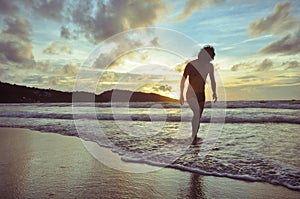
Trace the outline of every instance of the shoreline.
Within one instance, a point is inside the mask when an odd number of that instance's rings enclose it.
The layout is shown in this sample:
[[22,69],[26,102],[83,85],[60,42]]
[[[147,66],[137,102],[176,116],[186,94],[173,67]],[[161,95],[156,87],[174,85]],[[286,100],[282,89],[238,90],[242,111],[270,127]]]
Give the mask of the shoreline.
[[[125,158],[120,154],[111,150],[112,148],[104,145],[100,145],[94,141],[86,140],[80,137],[77,133],[71,134],[65,134],[53,132],[49,132],[38,130],[25,128],[3,127],[0,126],[0,129],[4,128],[15,129],[29,130],[35,132],[46,134],[55,134],[63,136],[72,137],[79,139],[83,144],[85,148],[90,154],[92,156],[99,161],[100,160],[105,162],[110,161],[109,165],[105,165],[113,168],[119,170],[124,170],[125,172],[142,173],[145,171],[153,171],[164,168],[173,169],[184,172],[196,173],[200,175],[215,177],[220,178],[225,178],[247,182],[253,182],[264,183],[276,186],[280,186],[288,189],[294,191],[300,192],[299,187],[294,187],[286,185],[275,183],[271,183],[249,176],[238,176],[229,174],[225,174],[213,172],[208,172],[194,168],[187,167],[180,165],[159,163],[150,161],[137,159]],[[103,157],[110,157],[108,158],[103,158],[102,154],[106,155]]]
[[[154,186],[153,189],[165,194],[169,194],[170,198],[175,197],[169,191],[168,183],[177,183],[184,182],[179,187],[194,187],[195,194],[206,194],[215,197],[227,195],[231,198],[235,198],[249,196],[253,194],[259,197],[263,195],[266,197],[276,194],[279,196],[289,196],[289,198],[298,198],[300,193],[282,186],[259,182],[248,182],[243,180],[233,179],[226,177],[207,176],[187,171],[181,171],[177,168],[163,168],[155,167],[155,171],[144,173],[130,173],[110,168],[94,158],[82,144],[82,139],[72,136],[66,136],[54,133],[43,133],[26,129],[12,128],[0,128],[1,141],[5,143],[1,143],[1,177],[5,180],[7,178],[11,180],[9,173],[11,168],[18,167],[19,164],[14,164],[10,158],[7,153],[17,154],[23,159],[26,155],[29,149],[30,158],[24,160],[26,164],[34,168],[29,168],[31,175],[24,174],[26,176],[19,175],[15,175],[16,171],[12,173],[17,178],[25,178],[25,184],[30,187],[27,183],[36,181],[36,186],[39,187],[41,182],[50,181],[44,185],[44,189],[53,191],[47,191],[47,197],[52,194],[57,196],[57,192],[54,187],[49,185],[52,180],[57,181],[61,180],[66,181],[62,176],[56,176],[56,170],[66,170],[63,172],[73,173],[72,177],[81,176],[84,169],[77,168],[77,166],[81,167],[82,164],[88,166],[92,164],[99,169],[87,170],[96,175],[101,174],[105,170],[104,174],[97,177],[91,175],[86,181],[88,185],[93,182],[98,182],[103,176],[110,175],[113,171],[117,176],[125,174],[129,175],[133,180],[130,185],[130,189],[134,189],[140,185],[133,182],[140,180],[147,184],[149,176],[160,179],[165,179],[165,188],[161,188],[152,183],[148,186]],[[102,148],[102,152],[106,151],[106,157],[113,158],[114,160],[119,159],[118,165],[122,168],[126,165],[144,171],[145,167],[153,170],[153,166],[134,163],[130,163],[122,161],[119,155],[111,151],[107,148]],[[201,178],[202,182],[201,186],[207,188],[201,191],[197,190],[199,182],[189,182],[186,180],[195,178]],[[43,176],[47,176],[47,172],[51,173],[55,176],[53,180],[43,178]],[[95,142],[86,141],[93,145],[99,147]],[[216,187],[221,190],[214,196]],[[24,167],[16,169],[23,173]],[[110,184],[112,187],[117,182],[114,180]],[[119,193],[108,193],[109,198],[114,196],[110,195]],[[34,169],[37,166],[39,166],[39,172]],[[79,171],[74,176],[74,169]],[[264,195],[270,190],[271,195]],[[11,145],[5,144],[9,139]],[[39,165],[35,164],[43,162],[46,164]],[[13,186],[20,183],[13,183],[9,186]],[[1,188],[8,186],[2,183]],[[75,179],[67,180],[68,183]],[[188,194],[185,190],[182,194]],[[77,158],[70,158],[75,155]],[[33,194],[32,189],[29,194]],[[72,163],[67,164],[68,160]],[[37,172],[41,175],[36,176]],[[81,184],[80,179],[77,183]],[[2,188],[1,193],[5,192]],[[57,188],[58,190],[65,187]],[[63,160],[67,157],[67,161]],[[116,178],[113,174],[112,178]],[[68,178],[71,176],[64,176]],[[17,142],[18,138],[20,142]]]
[[294,187],[287,185],[282,185],[278,183],[269,183],[259,179],[254,178],[254,177],[243,175],[245,176],[240,176],[228,174],[224,174],[215,172],[207,172],[199,169],[187,167],[177,164],[171,164],[165,165],[157,163],[149,162],[150,161],[123,160],[123,161],[128,163],[145,164],[157,167],[173,169],[184,172],[195,173],[200,175],[213,177],[220,178],[224,178],[241,181],[248,183],[262,183],[271,185],[276,186],[278,186],[289,189],[289,190],[299,192],[300,194],[300,190],[299,187]]

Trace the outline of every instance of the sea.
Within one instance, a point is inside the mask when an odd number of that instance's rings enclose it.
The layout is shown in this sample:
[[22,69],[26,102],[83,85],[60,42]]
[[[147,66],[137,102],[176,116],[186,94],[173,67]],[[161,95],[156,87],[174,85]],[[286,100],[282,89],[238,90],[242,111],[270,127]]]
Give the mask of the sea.
[[191,125],[192,113],[188,105],[181,106],[177,103],[133,102],[121,103],[44,103],[0,104],[0,127],[25,128],[45,132],[56,133],[71,136],[77,136],[85,140],[94,142],[101,146],[109,149],[120,156],[123,161],[148,164],[160,167],[166,167],[203,174],[244,180],[256,182],[264,182],[284,186],[290,189],[300,191],[300,100],[287,100],[285,101],[235,101],[211,103],[207,102],[203,113],[198,134],[199,139],[197,144],[191,144]]

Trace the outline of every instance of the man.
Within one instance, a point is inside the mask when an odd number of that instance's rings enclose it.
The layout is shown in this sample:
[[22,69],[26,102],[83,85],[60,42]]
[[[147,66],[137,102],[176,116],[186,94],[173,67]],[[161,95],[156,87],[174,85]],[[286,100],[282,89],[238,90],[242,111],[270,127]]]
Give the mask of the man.
[[193,112],[192,125],[192,144],[197,143],[197,133],[199,129],[200,125],[200,121],[202,114],[205,102],[205,84],[208,73],[211,81],[211,85],[213,92],[213,99],[215,103],[217,101],[216,88],[216,84],[214,74],[214,66],[210,62],[215,58],[215,52],[213,47],[208,45],[201,49],[198,55],[198,59],[192,61],[187,64],[184,70],[183,76],[181,80],[180,87],[180,104],[183,105],[184,101],[183,91],[184,89],[185,81],[189,76],[189,85],[187,90],[186,97],[188,103]]

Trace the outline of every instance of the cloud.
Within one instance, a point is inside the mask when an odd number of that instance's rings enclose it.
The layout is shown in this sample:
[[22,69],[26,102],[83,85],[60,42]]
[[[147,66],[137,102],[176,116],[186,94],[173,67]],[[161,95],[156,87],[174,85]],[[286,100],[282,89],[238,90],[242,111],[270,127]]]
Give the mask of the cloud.
[[231,82],[231,84],[235,85],[248,84],[259,84],[257,83],[261,80],[260,79],[258,76],[254,75],[245,75],[247,76],[236,77],[236,80],[233,79]]
[[239,77],[236,79],[243,79],[241,80],[248,79],[254,79],[258,77],[254,75],[248,75],[246,76]]
[[101,76],[101,80],[102,84],[104,82],[111,82],[111,83],[115,81],[115,76],[117,75],[113,72],[104,72]]
[[[163,0],[151,1],[129,0],[110,0],[103,2],[97,2],[96,4],[91,1],[81,1],[71,13],[71,19],[73,23],[79,26],[81,31],[83,31],[88,39],[95,43],[97,43],[117,33],[133,28],[142,27],[146,27],[152,25],[156,22],[161,19],[162,14],[164,14],[166,10],[165,1]],[[92,16],[91,13],[96,13]]]
[[159,47],[160,46],[159,42],[159,38],[158,37],[154,37],[150,42],[153,46]]
[[78,66],[75,65],[71,63],[66,64],[62,65],[57,63],[58,64],[51,64],[49,60],[45,60],[47,61],[39,61],[36,63],[36,67],[32,70],[32,72],[24,76],[23,82],[21,83],[28,85],[41,88],[50,88],[50,87],[54,89],[70,91],[73,87],[74,85],[75,77],[78,73],[79,69]]
[[205,6],[205,5],[204,1],[194,0],[187,0],[184,8],[181,14],[177,19],[178,23],[179,22],[183,21],[189,17],[195,12],[199,10]]
[[72,54],[72,47],[68,44],[64,42],[57,40],[55,41],[53,41],[47,48],[43,50],[43,53],[52,55],[65,54]]
[[252,62],[243,62],[245,63],[240,63],[236,64],[231,67],[231,71],[238,71],[243,68],[244,69],[248,69],[253,67],[254,63]]
[[237,71],[241,69],[239,68],[243,68],[247,65],[249,64],[246,63],[238,63],[240,64],[236,64],[231,67],[231,71]]
[[61,79],[59,77],[55,76],[49,76],[47,79],[47,84],[50,86],[56,86],[58,83],[59,85],[59,83]]
[[289,55],[293,55],[300,52],[300,30],[298,26],[300,20],[289,13],[292,5],[288,2],[280,2],[275,5],[273,13],[265,18],[260,18],[253,22],[249,25],[248,29],[250,33],[250,36],[255,37],[265,34],[284,35],[280,39],[274,42],[269,44],[261,49],[258,53],[261,54],[268,54],[277,53]]
[[[271,86],[279,86],[277,85],[284,86],[300,86],[299,81],[300,83],[300,77],[296,75],[277,75],[276,77],[275,75],[276,81],[270,83]],[[280,84],[278,83],[279,81],[280,83]]]
[[0,55],[1,59],[0,60],[2,64],[15,63],[19,64],[20,67],[24,66],[31,67],[35,64],[33,57],[31,40],[30,42],[31,26],[27,20],[19,17],[6,17],[4,20],[4,27],[0,35]]
[[278,53],[291,55],[298,54],[300,51],[300,31],[299,29],[296,33],[292,33],[285,36],[277,41],[273,42],[274,43],[269,44],[263,48],[259,51],[259,54],[265,54]]
[[110,0],[88,1],[79,0],[75,1],[49,0],[0,0],[1,5],[0,14],[16,16],[21,15],[25,13],[36,17],[70,24],[73,28],[72,33],[66,25],[62,25],[60,34],[62,38],[69,39],[77,38],[79,34],[83,35],[89,40],[94,43],[97,43],[113,35],[129,29],[141,27],[147,27],[152,25],[166,16],[167,8],[167,0],[144,1],[136,0]]
[[19,17],[8,17],[4,18],[4,28],[2,32],[3,33],[16,36],[17,37],[21,39],[21,40],[28,41],[30,40],[29,37],[32,31],[30,23],[26,19]]
[[31,85],[39,85],[43,83],[44,82],[44,78],[40,75],[31,75],[27,76],[24,80],[23,79],[24,83]]
[[205,1],[199,0],[187,0],[185,6],[182,11],[182,12],[178,18],[177,19],[178,22],[184,21],[185,20],[191,16],[194,13],[204,8],[209,6],[210,5],[223,3],[227,0],[209,0]]
[[45,72],[49,72],[49,70],[51,66],[51,62],[49,60],[46,60],[42,61],[37,61],[35,65],[35,68],[34,69],[38,71]]
[[295,18],[291,15],[289,13],[291,6],[289,2],[280,2],[275,5],[273,13],[265,18],[260,18],[249,24],[248,31],[249,29],[250,36],[255,37],[257,37],[264,34],[269,34],[271,33],[277,35],[283,34],[293,29],[297,26]]
[[62,38],[69,39],[71,38],[71,34],[68,28],[64,26],[61,27],[61,31],[60,35]]
[[[2,30],[0,34],[0,60],[1,72],[3,72],[0,77],[2,81],[9,82],[13,82],[21,84],[25,83],[32,86],[44,87],[55,86],[60,82],[65,84],[66,80],[62,80],[65,76],[69,77],[75,75],[77,71],[77,67],[71,64],[67,64],[62,66],[59,71],[55,70],[51,67],[52,65],[49,60],[35,61],[32,50],[32,45],[30,37],[31,35],[31,25],[26,19],[19,17],[7,17],[2,21],[4,21]],[[70,53],[72,47],[61,41],[55,41],[47,48],[46,52],[55,54],[58,53]],[[50,73],[55,75],[53,76],[61,75],[57,78],[52,77],[48,79]],[[29,74],[35,74],[35,77]],[[46,78],[37,78],[40,76]]]
[[236,64],[231,67],[231,71],[240,71],[242,69],[247,70],[251,69],[253,71],[266,71],[270,70],[273,65],[273,64],[272,60],[268,59],[265,59],[261,62],[260,63],[254,62],[247,62]]
[[59,0],[0,0],[0,14],[10,16],[15,16],[19,15],[24,11],[29,14],[47,19],[58,21],[62,21],[63,19],[68,17],[64,17],[64,6],[68,5],[67,4],[67,1]]
[[79,67],[71,63],[67,64],[65,64],[62,69],[62,73],[60,74],[67,76],[74,76],[78,73],[79,69]]
[[21,42],[11,41],[0,41],[0,53],[2,58],[0,59],[4,62],[7,62],[24,63],[28,62],[33,61],[32,50],[32,49],[31,45],[25,44]]
[[298,68],[300,67],[300,63],[297,61],[287,61],[289,62],[284,62],[282,65],[286,67],[285,70],[293,69]]
[[0,0],[0,14],[6,15],[10,14],[8,15],[13,15],[19,12],[19,9],[17,5],[16,5],[14,0]]
[[[143,47],[158,47],[159,45],[158,39],[149,32],[144,32],[142,31],[138,33],[134,32],[129,32],[123,36],[114,38],[112,41],[102,44],[108,49],[103,52],[101,51],[92,67],[95,68],[114,68],[123,64],[129,61],[133,63],[132,66],[136,66],[133,62],[138,61],[143,61],[147,59],[148,55],[146,51],[143,51]],[[128,68],[124,70],[131,70]]]
[[267,71],[273,66],[273,62],[269,59],[264,59],[261,63],[256,66],[256,71]]
[[242,100],[240,99],[249,100],[278,100],[289,99],[287,100],[295,99],[299,99],[300,96],[298,90],[299,92],[299,86],[291,85],[267,85],[264,84],[260,85],[255,85],[257,86],[249,85],[239,85],[231,87],[226,87],[226,93],[227,99],[234,100]]
[[184,70],[186,66],[189,61],[190,60],[187,60],[183,62],[178,64],[174,67],[174,69],[176,72],[183,73]]
[[157,92],[161,92],[168,93],[174,92],[173,88],[171,86],[167,85],[156,85],[152,87],[153,90]]
[[57,21],[61,21],[63,18],[63,13],[64,5],[65,1],[59,0],[20,0],[22,1],[18,4],[23,4],[26,8],[32,11],[32,14],[48,19],[49,19]]

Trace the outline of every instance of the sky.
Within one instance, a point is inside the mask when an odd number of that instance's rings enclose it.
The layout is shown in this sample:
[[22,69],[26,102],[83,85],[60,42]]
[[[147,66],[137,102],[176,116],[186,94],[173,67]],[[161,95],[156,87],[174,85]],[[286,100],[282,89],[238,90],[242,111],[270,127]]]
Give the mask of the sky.
[[[217,85],[217,91],[220,100],[281,100],[300,99],[300,1],[296,0],[279,1],[275,0],[165,0],[153,0],[149,1],[131,0],[0,0],[0,81],[32,87],[69,91],[80,90],[98,93],[115,88],[136,91],[151,92],[175,98],[179,98],[179,85],[183,69],[188,61],[195,59],[200,49],[205,45],[212,45],[216,51],[216,56],[214,62]],[[210,82],[208,77],[207,84],[207,95],[209,101],[211,95]]]

